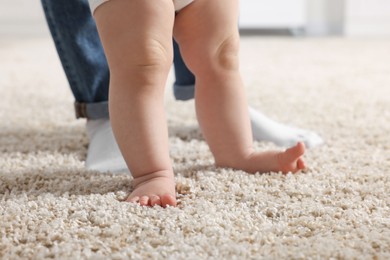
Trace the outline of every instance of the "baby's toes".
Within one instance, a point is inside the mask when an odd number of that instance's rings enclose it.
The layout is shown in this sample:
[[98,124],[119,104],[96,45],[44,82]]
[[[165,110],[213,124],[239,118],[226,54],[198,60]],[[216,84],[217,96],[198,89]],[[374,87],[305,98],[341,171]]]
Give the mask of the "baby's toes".
[[162,206],[161,205],[161,200],[159,196],[154,195],[150,197],[150,206],[152,206],[152,207],[156,205]]
[[161,206],[165,208],[165,207],[170,206],[176,206],[176,198],[173,196],[169,194],[164,194],[166,195],[161,196]]
[[290,148],[285,151],[285,160],[288,161],[294,161],[298,158],[304,154],[305,150],[305,146],[303,142],[298,142],[296,145]]
[[297,170],[302,170],[306,168],[304,161],[300,158],[297,160]]
[[142,206],[147,206],[149,203],[149,197],[147,196],[142,196],[139,200],[139,204]]

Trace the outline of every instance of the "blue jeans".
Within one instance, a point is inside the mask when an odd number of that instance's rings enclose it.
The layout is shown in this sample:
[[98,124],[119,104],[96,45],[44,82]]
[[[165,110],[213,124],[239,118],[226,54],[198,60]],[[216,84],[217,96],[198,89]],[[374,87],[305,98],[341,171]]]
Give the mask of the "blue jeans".
[[[64,70],[75,99],[76,116],[92,119],[109,118],[108,107],[109,69],[98,34],[97,29],[89,8],[88,0],[41,0],[49,28]],[[174,41],[174,64],[176,80],[173,87],[174,95],[177,100],[187,100],[194,98],[194,92],[195,78],[183,62],[177,43]]]

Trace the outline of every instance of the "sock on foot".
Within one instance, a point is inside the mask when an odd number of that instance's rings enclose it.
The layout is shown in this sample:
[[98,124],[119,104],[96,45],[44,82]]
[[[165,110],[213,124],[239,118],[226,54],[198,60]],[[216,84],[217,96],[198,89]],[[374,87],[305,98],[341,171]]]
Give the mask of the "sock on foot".
[[311,131],[289,126],[283,124],[272,120],[256,110],[250,107],[249,108],[249,112],[250,118],[253,134],[254,140],[259,141],[268,141],[273,143],[279,146],[285,147],[289,147],[293,146],[298,142],[303,142],[307,148],[312,148],[320,145],[324,142],[322,138],[316,133]]
[[97,120],[88,120],[86,125],[87,133],[89,139],[89,143],[88,152],[86,160],[86,167],[92,170],[96,170],[100,172],[107,172],[107,171],[115,173],[122,172],[129,172],[128,168],[125,162],[114,137],[109,119],[99,119]]

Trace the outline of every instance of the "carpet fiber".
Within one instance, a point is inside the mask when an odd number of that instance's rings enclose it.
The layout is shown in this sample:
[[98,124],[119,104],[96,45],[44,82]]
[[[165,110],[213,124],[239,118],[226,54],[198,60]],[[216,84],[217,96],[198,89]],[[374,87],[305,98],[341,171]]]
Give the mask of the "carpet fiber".
[[[176,175],[179,204],[177,208],[147,208],[122,202],[131,189],[131,177],[125,174],[100,174],[83,168],[88,142],[85,132],[85,121],[73,119],[73,99],[50,38],[32,39],[21,41],[0,41],[0,210],[0,259],[82,258],[97,259],[157,258],[166,259],[214,259],[229,258],[304,259],[390,259],[390,40],[344,39],[332,38],[307,39],[247,37],[242,39],[241,66],[250,104],[269,116],[282,122],[317,131],[326,141],[325,146],[307,151],[305,159],[309,167],[307,171],[293,175],[270,174],[252,175],[239,171],[215,168],[210,152],[197,127],[193,102],[174,102],[171,92],[172,74],[168,79],[166,104],[170,135],[170,149]],[[258,149],[277,148],[269,143],[255,143]]]

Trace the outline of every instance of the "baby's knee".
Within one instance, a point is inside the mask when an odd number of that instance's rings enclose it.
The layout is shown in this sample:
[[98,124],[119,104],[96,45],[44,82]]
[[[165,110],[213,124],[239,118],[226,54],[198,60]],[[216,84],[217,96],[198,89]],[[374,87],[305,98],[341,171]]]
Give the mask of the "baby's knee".
[[224,73],[228,70],[238,70],[239,63],[238,59],[239,45],[239,35],[233,34],[228,37],[222,37],[206,39],[206,40],[197,39],[194,41],[189,41],[179,42],[181,48],[180,49],[185,59],[186,64],[195,75],[196,77],[200,77],[214,75],[220,75]]
[[172,46],[168,44],[165,44],[157,40],[153,39],[149,39],[142,44],[138,49],[134,50],[135,54],[137,58],[133,60],[133,65],[141,69],[169,70],[172,64],[173,60],[173,53]]
[[142,90],[147,91],[161,91],[161,88],[156,88],[156,85],[165,86],[162,82],[166,79],[173,61],[173,49],[167,44],[165,45],[159,41],[151,39],[146,39],[148,40],[141,41],[131,48],[125,49],[124,47],[123,56],[117,58],[117,62],[114,64],[110,64],[110,76],[112,84],[117,85],[124,85],[131,89],[138,91]]
[[238,58],[239,44],[239,37],[235,35],[218,40],[209,41],[207,45],[203,45],[195,49],[199,50],[192,53],[192,56],[196,62],[191,62],[188,64],[192,65],[191,70],[195,73],[197,77],[202,77],[202,75],[220,75],[226,73],[227,71],[238,70],[239,64]]
[[152,38],[137,40],[137,43],[133,44],[128,44],[118,45],[123,51],[117,53],[114,62],[111,61],[110,66],[110,72],[112,77],[126,78],[130,75],[137,78],[147,78],[155,74],[168,73],[173,61],[173,57],[172,42],[166,43],[160,41]]
[[216,69],[221,70],[237,70],[239,66],[239,61],[238,57],[239,49],[239,37],[235,35],[228,37],[221,41],[217,48],[217,50],[215,54],[214,53],[214,58]]

